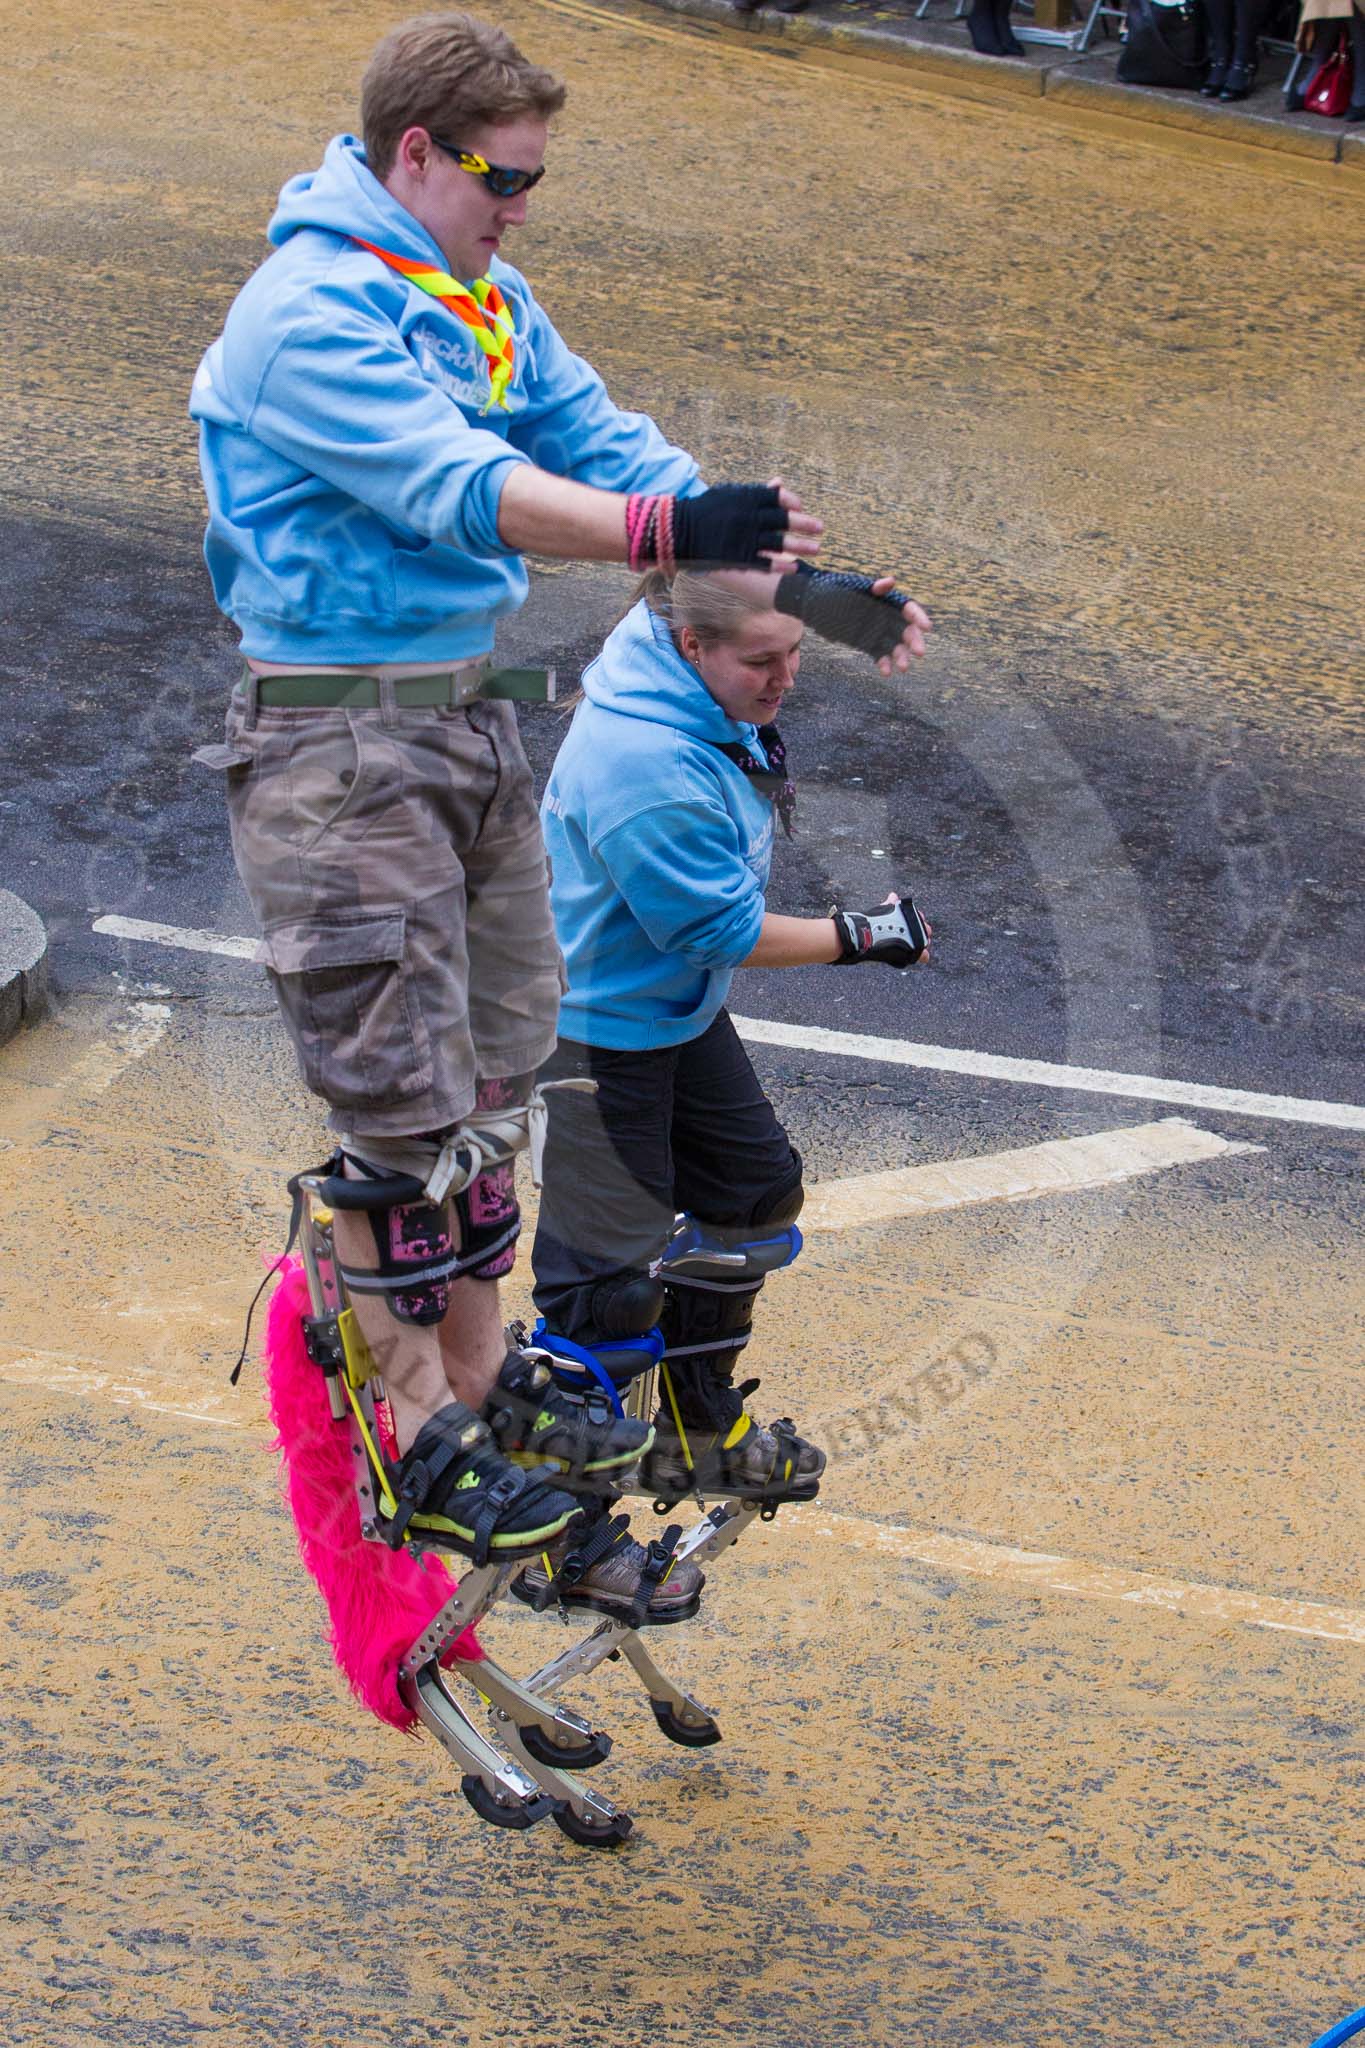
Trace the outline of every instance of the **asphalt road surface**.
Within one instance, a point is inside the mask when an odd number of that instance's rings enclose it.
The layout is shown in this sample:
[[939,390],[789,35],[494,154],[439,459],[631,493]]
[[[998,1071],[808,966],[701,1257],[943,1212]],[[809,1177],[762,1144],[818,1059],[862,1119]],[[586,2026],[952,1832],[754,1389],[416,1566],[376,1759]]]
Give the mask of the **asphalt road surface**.
[[[628,2045],[1306,2043],[1362,1998],[1361,1377],[1362,908],[1360,211],[1315,169],[974,103],[636,10],[512,0],[499,17],[573,88],[529,226],[514,250],[569,339],[723,478],[785,472],[829,522],[831,561],[895,569],[936,617],[931,655],[895,684],[814,644],[785,724],[800,783],[799,838],[780,850],[773,907],[805,912],[911,885],[935,922],[935,962],[917,973],[745,975],[733,1007],[796,1038],[754,1053],[816,1181],[976,1160],[976,1195],[821,1231],[761,1306],[762,1396],[835,1446],[820,1507],[781,1515],[716,1570],[702,1617],[659,1651],[722,1718],[722,1748],[670,1751],[614,1669],[578,1702],[617,1737],[603,1780],[638,1826],[617,1858],[478,1829],[442,1756],[364,1720],[335,1677],[277,1493],[258,1385],[225,1386],[245,1299],[283,1228],[282,1181],[321,1141],[252,964],[92,929],[106,918],[247,935],[215,781],[187,757],[216,731],[235,660],[201,566],[189,377],[261,243],[274,190],[347,124],[375,15],[345,0],[308,23],[266,2],[98,13],[59,0],[8,31],[1,196],[0,875],[49,921],[58,1007],[0,1055],[4,1273],[0,2016],[13,2043]],[[1185,1116],[1215,1142],[1195,1161],[1049,1192],[1001,1154]],[[500,651],[576,674],[621,606],[624,577],[548,567]],[[965,1072],[964,1051],[1256,1093],[1261,1115],[1114,1084],[1105,1092]],[[539,1658],[555,1624],[498,1615],[491,1634],[515,1667]],[[867,1035],[950,1050],[946,1069],[866,1056]],[[548,710],[524,720],[541,771],[563,727]]]

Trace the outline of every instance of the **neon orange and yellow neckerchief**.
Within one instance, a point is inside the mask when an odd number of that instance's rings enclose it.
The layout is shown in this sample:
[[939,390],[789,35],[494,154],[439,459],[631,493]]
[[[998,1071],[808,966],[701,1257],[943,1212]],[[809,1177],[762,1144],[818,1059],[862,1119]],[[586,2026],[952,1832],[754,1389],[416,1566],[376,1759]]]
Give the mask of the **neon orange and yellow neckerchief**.
[[490,378],[490,396],[482,411],[486,413],[496,404],[511,410],[506,394],[514,372],[514,319],[496,284],[486,276],[475,281],[471,291],[452,276],[427,264],[401,257],[354,235],[351,239],[387,263],[416,286],[448,306],[471,331],[487,359]]

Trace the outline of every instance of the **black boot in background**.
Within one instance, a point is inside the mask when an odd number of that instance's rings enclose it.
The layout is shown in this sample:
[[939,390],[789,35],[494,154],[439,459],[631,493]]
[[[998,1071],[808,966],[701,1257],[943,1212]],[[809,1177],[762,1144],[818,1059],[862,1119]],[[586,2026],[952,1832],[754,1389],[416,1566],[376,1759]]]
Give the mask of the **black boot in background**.
[[996,22],[995,0],[974,0],[965,20],[973,46],[980,54],[1004,55]]
[[1231,62],[1235,11],[1234,0],[1203,0],[1208,36],[1207,67],[1203,83],[1200,88],[1202,96],[1216,98],[1221,94]]
[[1025,55],[1024,46],[1015,35],[1010,24],[1010,15],[1012,0],[994,0],[994,18],[997,35],[1002,54],[1009,56],[1021,56]]
[[1218,99],[1224,102],[1239,101],[1248,97],[1254,88],[1257,74],[1259,37],[1265,14],[1264,0],[1237,0],[1236,7],[1232,58]]

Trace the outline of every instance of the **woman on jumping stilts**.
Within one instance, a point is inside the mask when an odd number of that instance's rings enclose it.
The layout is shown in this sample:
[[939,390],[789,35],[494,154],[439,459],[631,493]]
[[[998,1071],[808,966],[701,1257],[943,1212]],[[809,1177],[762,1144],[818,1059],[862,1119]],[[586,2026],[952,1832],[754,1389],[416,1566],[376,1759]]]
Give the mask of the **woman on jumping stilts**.
[[[923,652],[927,617],[885,578],[654,569],[583,678],[583,697],[550,776],[541,811],[552,869],[552,903],[567,974],[556,1050],[542,1078],[590,1077],[597,1091],[552,1093],[540,1215],[533,1253],[539,1343],[558,1356],[561,1371],[619,1389],[657,1363],[660,1401],[642,1483],[659,1498],[721,1494],[777,1503],[813,1499],[826,1458],[786,1420],[763,1424],[745,1406],[757,1382],[734,1380],[760,1288],[801,1249],[802,1162],[764,1092],[724,1007],[734,968],[916,963],[927,954],[929,931],[908,897],[890,896],[877,910],[801,918],[770,913],[765,904],[776,820],[791,834],[795,793],[776,716],[796,681],[805,626],[872,655],[885,674]],[[684,1562],[654,1596],[651,1619],[695,1612],[699,1573]],[[517,1590],[534,1599],[549,1576],[535,1563]]]

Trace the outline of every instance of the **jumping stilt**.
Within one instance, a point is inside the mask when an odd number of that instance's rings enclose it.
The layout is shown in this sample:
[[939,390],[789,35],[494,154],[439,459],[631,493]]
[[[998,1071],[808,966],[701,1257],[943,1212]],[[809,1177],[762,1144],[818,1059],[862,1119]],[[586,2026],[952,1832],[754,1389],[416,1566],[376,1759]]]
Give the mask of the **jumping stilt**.
[[[527,1552],[470,1565],[468,1548],[439,1517],[402,1518],[397,1460],[383,1382],[353,1314],[334,1252],[321,1175],[299,1177],[301,1267],[289,1268],[274,1305],[268,1349],[271,1393],[306,1557],[320,1538],[299,1508],[297,1471],[321,1438],[329,1449],[329,1473],[349,1481],[350,1504],[331,1501],[327,1531],[350,1567],[373,1579],[372,1607],[400,1584],[419,1624],[395,1647],[391,1626],[378,1649],[364,1637],[344,1642],[333,1598],[334,1644],[361,1698],[397,1725],[426,1728],[453,1760],[470,1807],[491,1825],[522,1830],[547,1819],[584,1846],[616,1847],[631,1834],[631,1816],[577,1775],[601,1765],[612,1752],[612,1737],[554,1697],[564,1688],[585,1681],[606,1660],[623,1659],[641,1685],[657,1727],[671,1742],[702,1748],[722,1739],[716,1717],[663,1671],[643,1638],[649,1601],[642,1596],[639,1615],[609,1616],[526,1679],[515,1678],[482,1644],[476,1630],[526,1567]],[[689,1528],[668,1531],[661,1569],[715,1564],[774,1503],[762,1496],[700,1497],[702,1512]],[[306,1414],[290,1410],[280,1394],[281,1362],[277,1318],[291,1318],[301,1334],[314,1404]],[[598,1495],[589,1535],[627,1494],[652,1500],[655,1488],[632,1469],[613,1475],[615,1490]],[[653,1402],[652,1374],[631,1388],[626,1412],[639,1418]]]

